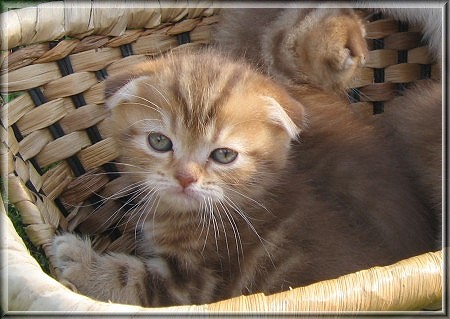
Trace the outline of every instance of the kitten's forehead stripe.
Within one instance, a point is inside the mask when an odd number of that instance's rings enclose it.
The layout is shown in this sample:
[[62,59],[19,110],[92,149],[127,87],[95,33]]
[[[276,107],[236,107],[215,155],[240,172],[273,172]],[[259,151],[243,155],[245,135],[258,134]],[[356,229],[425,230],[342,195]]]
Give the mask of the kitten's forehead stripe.
[[233,91],[238,85],[239,81],[243,81],[245,77],[244,69],[235,68],[229,75],[221,89],[219,90],[220,94],[216,96],[215,100],[212,103],[211,112],[210,110],[211,115],[209,116],[214,117],[217,113],[217,109],[226,102],[233,92]]
[[[211,72],[205,74],[198,60],[197,63],[185,64],[183,69],[174,70],[179,74],[173,77],[173,81],[170,88],[180,105],[182,112],[178,112],[177,116],[182,116],[182,123],[186,128],[195,129],[204,133],[216,118],[220,109],[233,93],[238,86],[240,81],[244,81],[246,72],[245,69],[236,67],[225,73],[219,67],[215,68],[211,68]],[[175,116],[171,119],[174,126],[176,120]]]

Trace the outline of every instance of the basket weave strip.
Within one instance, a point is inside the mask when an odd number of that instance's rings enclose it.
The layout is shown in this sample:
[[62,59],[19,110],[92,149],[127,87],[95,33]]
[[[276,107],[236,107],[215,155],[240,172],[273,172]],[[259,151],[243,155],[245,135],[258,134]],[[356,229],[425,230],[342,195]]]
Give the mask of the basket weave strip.
[[[211,9],[210,1],[189,2],[189,9],[184,1],[175,8],[160,8],[144,2],[138,7],[126,7],[122,2],[115,2],[115,8],[104,7],[99,0],[91,2],[85,7],[76,1],[56,2],[4,13],[1,17],[3,47],[9,49],[24,46],[9,52],[2,52],[0,73],[1,91],[8,93],[19,92],[24,93],[1,107],[2,120],[0,153],[5,160],[5,172],[8,178],[9,201],[18,208],[26,225],[26,231],[34,244],[43,248],[50,261],[50,271],[54,273],[49,245],[57,229],[92,234],[95,249],[102,252],[107,250],[129,252],[134,250],[134,238],[132,232],[139,221],[133,212],[123,215],[129,208],[127,199],[105,201],[102,199],[128,195],[120,192],[125,186],[123,179],[117,174],[121,164],[114,161],[118,154],[117,146],[113,140],[108,110],[104,108],[104,79],[140,62],[169,50],[180,49],[187,46],[200,46],[212,42],[212,29],[218,20],[219,9]],[[396,96],[399,86],[429,76],[440,79],[439,67],[435,66],[426,48],[420,45],[417,30],[409,30],[394,20],[382,19],[367,23],[367,41],[371,49],[366,67],[360,69],[352,85],[355,101],[350,106],[365,115],[373,114],[373,107]],[[77,309],[107,309],[108,305],[94,305],[89,302],[79,308],[69,301]],[[258,295],[235,301],[244,308],[253,298],[262,298]],[[403,309],[412,309],[408,302],[397,305]],[[317,300],[314,307],[325,310]],[[33,302],[29,309],[43,306]],[[302,305],[303,309],[313,309],[311,305]],[[392,308],[376,305],[378,310]],[[282,307],[283,303],[265,308]]]
[[[60,39],[65,36],[77,38],[85,38],[92,34],[98,35],[121,36],[127,27],[131,29],[147,28],[153,28],[167,22],[175,22],[185,18],[194,19],[198,17],[212,15],[212,1],[200,1],[194,2],[180,1],[176,3],[171,3],[171,8],[161,8],[159,3],[151,2],[127,3],[123,1],[117,1],[105,4],[100,1],[85,2],[73,1],[42,3],[36,7],[32,7],[5,12],[6,19],[2,19],[2,27],[4,31],[2,38],[6,40],[8,49],[23,45]],[[185,27],[192,26],[185,23]]]
[[2,234],[1,245],[7,259],[7,269],[2,269],[2,275],[7,275],[6,281],[9,289],[7,304],[2,304],[3,309],[11,311],[25,310],[34,311],[62,311],[67,312],[85,311],[122,312],[132,315],[139,313],[208,313],[246,312],[272,313],[305,312],[351,312],[355,313],[375,310],[386,311],[399,309],[408,310],[418,310],[431,305],[439,307],[442,302],[442,269],[443,251],[429,253],[402,261],[391,266],[374,268],[316,284],[269,296],[259,294],[235,298],[208,305],[161,308],[144,308],[125,305],[99,302],[77,294],[71,291],[43,273],[36,261],[29,255],[21,239],[15,231],[1,204],[1,223],[7,227]]

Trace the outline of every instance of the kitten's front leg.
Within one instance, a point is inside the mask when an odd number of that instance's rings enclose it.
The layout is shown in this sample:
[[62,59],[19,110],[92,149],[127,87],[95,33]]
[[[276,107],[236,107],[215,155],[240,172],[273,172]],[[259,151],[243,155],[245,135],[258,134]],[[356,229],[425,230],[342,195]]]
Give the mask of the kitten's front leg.
[[[166,299],[170,299],[165,288],[164,283],[170,275],[164,266],[164,260],[160,258],[154,258],[145,261],[133,256],[119,253],[99,254],[93,250],[90,241],[81,239],[73,234],[68,233],[54,238],[52,248],[55,260],[55,265],[61,272],[58,279],[69,288],[84,295],[103,301],[108,301],[145,306],[156,305],[160,304],[159,292],[164,292]],[[161,287],[155,287],[155,281]],[[178,300],[170,300],[175,304]]]

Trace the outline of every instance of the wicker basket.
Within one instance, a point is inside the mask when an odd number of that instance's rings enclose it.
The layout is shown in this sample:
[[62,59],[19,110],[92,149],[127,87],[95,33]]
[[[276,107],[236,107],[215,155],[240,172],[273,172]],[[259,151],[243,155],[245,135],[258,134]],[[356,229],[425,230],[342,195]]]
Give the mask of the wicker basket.
[[[8,181],[8,200],[19,210],[28,235],[35,246],[43,249],[49,259],[51,274],[56,275],[48,245],[57,230],[75,231],[93,235],[95,248],[99,251],[111,250],[128,252],[134,249],[132,238],[127,237],[127,231],[113,219],[101,226],[90,223],[91,204],[81,207],[81,203],[95,203],[94,194],[112,194],[121,181],[112,162],[118,154],[108,123],[108,114],[100,106],[103,102],[103,79],[134,63],[182,45],[206,45],[211,42],[211,32],[220,12],[210,2],[186,3],[170,8],[153,7],[141,2],[138,7],[112,2],[106,8],[100,1],[87,3],[56,2],[2,13],[2,40],[1,71],[2,93],[24,92],[2,107],[1,146],[3,179]],[[433,252],[403,261],[389,267],[375,268],[271,296],[259,294],[240,297],[209,305],[148,309],[131,306],[98,302],[72,292],[45,274],[29,254],[6,216],[2,210],[2,247],[6,253],[7,264],[2,267],[3,282],[7,283],[8,297],[2,299],[4,311],[36,310],[53,311],[107,311],[137,313],[160,312],[266,312],[368,311],[419,310],[430,306],[441,308],[442,296],[442,252]],[[363,113],[373,114],[382,111],[383,102],[391,99],[405,84],[427,77],[438,78],[440,73],[433,65],[426,48],[420,44],[420,34],[404,25],[389,19],[372,20],[367,26],[368,42],[372,48],[366,65],[352,85],[358,92],[351,106]],[[108,214],[117,202],[94,208],[97,214]]]

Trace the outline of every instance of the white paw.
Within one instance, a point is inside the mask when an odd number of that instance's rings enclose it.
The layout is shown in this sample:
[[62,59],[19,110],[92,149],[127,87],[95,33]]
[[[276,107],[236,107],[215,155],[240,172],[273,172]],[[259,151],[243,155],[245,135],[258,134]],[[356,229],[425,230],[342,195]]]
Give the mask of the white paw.
[[355,63],[354,59],[350,56],[347,56],[344,61],[343,64],[343,69],[347,69],[351,67],[351,66],[355,64]]
[[359,66],[363,66],[365,64],[366,58],[364,53],[359,53],[359,55],[354,55],[354,53],[347,48],[341,48],[340,52],[339,53],[336,57],[337,58],[336,63],[337,61],[336,68],[338,70],[345,71],[350,70],[359,65]]
[[52,246],[52,250],[54,258],[54,266],[60,270],[58,278],[63,284],[74,290],[79,290],[79,285],[85,281],[89,273],[94,254],[95,254],[88,240],[84,240],[72,234],[69,233],[57,236],[53,239]]

